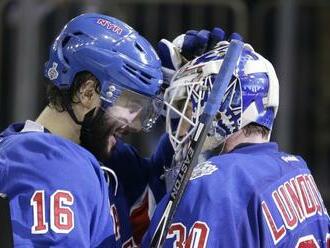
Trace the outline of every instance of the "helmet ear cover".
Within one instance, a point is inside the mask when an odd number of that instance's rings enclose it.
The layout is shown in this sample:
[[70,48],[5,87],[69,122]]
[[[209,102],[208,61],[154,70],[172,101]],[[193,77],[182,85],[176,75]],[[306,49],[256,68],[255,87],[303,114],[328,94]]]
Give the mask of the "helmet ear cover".
[[85,81],[91,80],[95,82],[94,90],[98,95],[100,92],[100,84],[98,80],[97,80],[95,76],[88,72],[81,72],[76,75],[73,83],[70,88],[64,88],[62,89],[51,83],[47,83],[47,93],[48,101],[50,106],[55,109],[59,112],[67,111],[75,122],[81,126],[82,122],[78,120],[73,111],[72,107],[72,103],[80,103],[77,99],[76,94],[78,93],[81,86]]

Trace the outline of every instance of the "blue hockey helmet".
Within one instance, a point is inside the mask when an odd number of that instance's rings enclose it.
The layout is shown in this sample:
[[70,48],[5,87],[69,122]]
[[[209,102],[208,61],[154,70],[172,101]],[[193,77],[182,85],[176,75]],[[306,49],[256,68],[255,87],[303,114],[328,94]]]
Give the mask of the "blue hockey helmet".
[[161,64],[157,55],[152,47],[147,40],[140,35],[131,27],[125,23],[117,19],[112,17],[94,13],[83,14],[71,20],[63,29],[52,45],[49,55],[49,59],[45,65],[45,76],[56,86],[60,89],[67,89],[71,87],[77,73],[86,71],[91,73],[100,81],[100,90],[101,98],[107,105],[111,105],[121,93],[122,89],[127,89],[149,97],[157,96],[162,82]]
[[[273,67],[271,63],[259,54],[255,52],[250,45],[245,44],[243,51],[230,83],[222,100],[221,106],[210,130],[208,137],[216,138],[207,140],[213,148],[220,144],[232,134],[251,123],[255,123],[268,129],[271,130],[277,113],[279,102],[279,85],[277,77]],[[190,137],[206,104],[207,99],[228,47],[228,42],[222,42],[222,44],[213,50],[206,53],[188,63],[177,72],[170,87],[165,91],[165,103],[167,106],[167,128],[170,135],[170,139],[173,145],[176,150]],[[173,129],[173,124],[170,120],[173,116],[180,117],[178,124]],[[181,130],[183,125],[188,130],[184,136],[175,130]]]

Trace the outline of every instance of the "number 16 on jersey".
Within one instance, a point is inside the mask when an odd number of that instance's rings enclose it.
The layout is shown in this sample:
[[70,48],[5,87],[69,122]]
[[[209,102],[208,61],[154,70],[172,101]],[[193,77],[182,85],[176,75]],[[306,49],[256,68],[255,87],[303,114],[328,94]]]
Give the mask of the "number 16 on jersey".
[[46,234],[49,230],[49,225],[46,218],[50,221],[50,229],[56,233],[69,233],[74,227],[74,213],[69,206],[72,206],[74,202],[74,198],[70,191],[62,190],[58,190],[51,194],[49,201],[49,216],[46,216],[47,205],[46,207],[45,190],[36,190],[31,198],[30,203],[33,208],[33,225],[31,228],[31,234]]

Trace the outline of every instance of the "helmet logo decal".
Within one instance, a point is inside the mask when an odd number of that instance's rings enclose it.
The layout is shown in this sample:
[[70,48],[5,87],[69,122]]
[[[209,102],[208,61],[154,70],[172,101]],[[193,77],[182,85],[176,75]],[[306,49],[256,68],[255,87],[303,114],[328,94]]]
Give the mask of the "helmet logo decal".
[[50,80],[54,80],[58,78],[59,72],[58,74],[57,68],[58,64],[55,62],[53,62],[51,69],[50,67],[47,73],[48,76]]
[[239,130],[241,125],[242,105],[242,99],[241,84],[240,79],[234,76],[226,91],[223,101],[219,110],[221,117],[218,123],[218,127],[217,131],[220,133],[225,133],[227,136]]
[[118,34],[118,35],[122,35],[121,34],[123,30],[123,29],[107,20],[100,18],[97,20],[97,24],[98,24],[106,28],[107,29],[112,31]]
[[242,87],[245,92],[252,93],[258,93],[261,95],[266,95],[266,94],[268,91],[268,86],[267,82],[268,78],[267,75],[263,74],[259,74],[257,78],[254,74],[245,76],[245,81],[242,85]]

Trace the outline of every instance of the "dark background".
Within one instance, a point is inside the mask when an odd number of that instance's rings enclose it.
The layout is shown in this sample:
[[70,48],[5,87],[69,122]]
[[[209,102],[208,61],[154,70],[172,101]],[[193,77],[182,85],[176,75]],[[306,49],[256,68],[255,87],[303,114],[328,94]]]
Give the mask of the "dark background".
[[[329,115],[330,99],[329,73],[330,67],[330,0],[272,0],[187,0],[183,1],[173,0],[74,0],[0,0],[0,127],[2,131],[10,122],[36,118],[46,103],[43,73],[43,65],[46,60],[49,46],[64,24],[73,17],[84,12],[99,12],[117,17],[131,25],[155,45],[157,41],[164,37],[170,40],[189,29],[210,29],[216,26],[220,26],[229,33],[235,31],[240,33],[259,52],[273,63],[280,81],[280,107],[272,139],[278,141],[281,149],[302,155],[309,165],[328,207],[330,206],[330,171],[329,173],[330,149]],[[163,127],[161,123],[155,131],[142,140],[138,137],[130,137],[144,155],[149,153]]]

